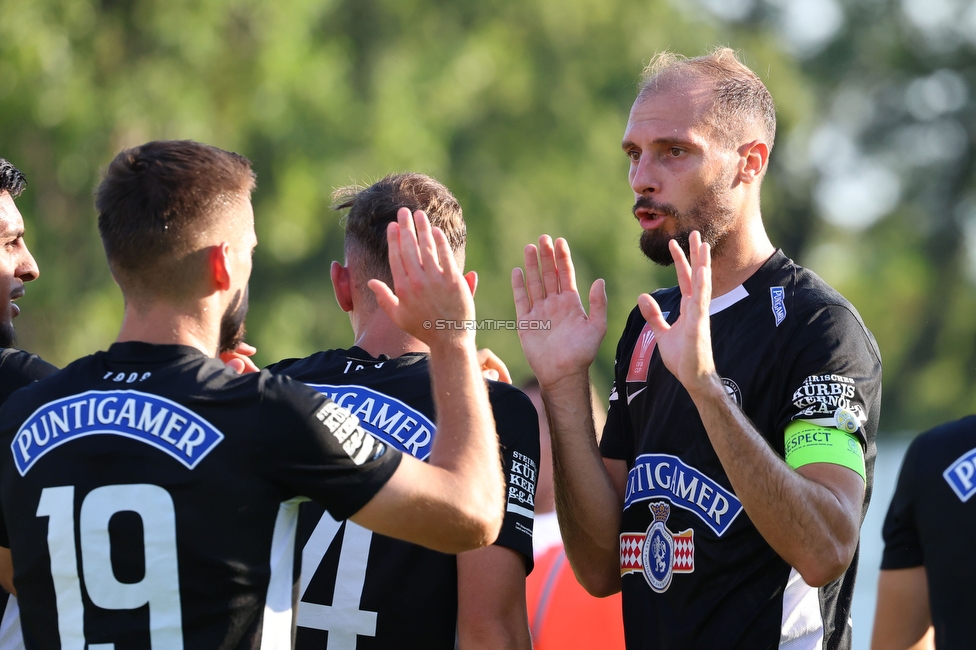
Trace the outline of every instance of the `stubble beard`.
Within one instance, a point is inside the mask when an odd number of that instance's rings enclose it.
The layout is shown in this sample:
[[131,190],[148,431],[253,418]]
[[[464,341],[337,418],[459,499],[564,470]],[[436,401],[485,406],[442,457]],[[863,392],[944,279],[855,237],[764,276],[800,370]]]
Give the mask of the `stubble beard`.
[[13,324],[10,322],[0,323],[0,348],[10,348],[15,346],[17,338]]
[[244,288],[243,296],[241,290],[237,291],[232,302],[227,308],[221,318],[219,342],[219,353],[234,351],[244,339],[246,330],[245,321],[248,308],[248,289]]
[[703,243],[709,243],[713,255],[720,253],[724,239],[731,229],[735,221],[735,211],[728,198],[730,182],[726,184],[720,180],[705,188],[697,202],[684,212],[680,212],[673,204],[659,203],[648,197],[639,198],[633,208],[634,213],[641,208],[652,210],[657,214],[667,215],[674,222],[674,234],[667,234],[659,229],[642,231],[640,239],[640,247],[645,256],[656,264],[667,267],[673,265],[674,261],[669,246],[670,239],[674,239],[683,251],[686,258],[690,258],[689,240],[691,232],[697,230],[701,235]]

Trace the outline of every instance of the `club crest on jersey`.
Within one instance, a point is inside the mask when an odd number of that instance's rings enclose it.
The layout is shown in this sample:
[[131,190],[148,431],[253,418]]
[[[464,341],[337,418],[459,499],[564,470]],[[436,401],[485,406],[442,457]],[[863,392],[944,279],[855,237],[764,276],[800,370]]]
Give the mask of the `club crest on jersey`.
[[357,417],[362,428],[379,440],[401,451],[425,461],[431,453],[433,440],[436,428],[433,422],[424,414],[401,401],[385,394],[363,386],[355,385],[338,385],[308,384],[313,388],[324,394]]
[[50,402],[37,409],[25,422],[11,444],[15,464],[21,476],[25,475],[37,460],[52,449],[78,438],[96,434],[112,434],[134,439],[154,446],[177,460],[189,469],[194,469],[205,456],[224,439],[224,435],[206,420],[182,405],[159,396],[131,390],[113,391],[89,391]]
[[734,494],[697,469],[685,463],[677,457],[666,454],[643,454],[636,459],[634,466],[629,473],[626,487],[624,509],[643,501],[665,499],[673,505],[689,511],[696,515],[718,536],[723,535],[742,510],[742,505]]
[[[629,382],[646,382],[648,377],[649,363],[654,350],[656,346],[654,335],[649,323],[645,323],[639,336],[637,342],[633,351],[626,381]],[[661,315],[666,319],[670,312],[665,312]]]
[[774,315],[776,328],[786,319],[787,311],[785,305],[785,288],[778,286],[770,287],[771,305],[772,311]]
[[964,454],[951,464],[943,473],[944,478],[960,500],[966,503],[976,492],[976,481],[973,480],[976,473],[976,447]]
[[694,530],[689,528],[679,533],[674,533],[666,527],[666,522],[670,515],[671,505],[666,501],[659,501],[648,504],[654,520],[644,533],[625,533],[620,535],[620,560],[621,576],[641,571],[651,589],[658,593],[667,591],[675,573],[694,573]]

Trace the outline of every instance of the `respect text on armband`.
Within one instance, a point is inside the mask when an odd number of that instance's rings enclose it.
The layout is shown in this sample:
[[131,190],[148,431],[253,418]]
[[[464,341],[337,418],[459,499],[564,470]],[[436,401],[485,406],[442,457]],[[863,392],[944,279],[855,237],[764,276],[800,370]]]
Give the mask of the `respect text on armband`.
[[21,476],[25,475],[37,460],[56,447],[76,439],[96,434],[108,434],[122,436],[152,445],[192,469],[215,447],[224,439],[223,434],[198,414],[175,402],[155,395],[130,390],[126,391],[90,391],[50,402],[37,409],[24,423],[11,444],[14,461]]
[[723,535],[742,510],[742,505],[734,494],[700,471],[674,456],[665,454],[645,454],[638,457],[633,468],[629,471],[625,497],[625,509],[638,502],[654,499],[666,499],[673,505],[694,513],[719,536]]

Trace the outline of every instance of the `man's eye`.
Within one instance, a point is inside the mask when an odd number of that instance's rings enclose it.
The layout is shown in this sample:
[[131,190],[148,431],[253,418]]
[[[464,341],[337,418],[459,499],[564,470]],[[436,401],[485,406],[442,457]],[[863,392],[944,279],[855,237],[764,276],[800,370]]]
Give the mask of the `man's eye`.
[[668,149],[669,154],[673,157],[677,157],[680,156],[683,152],[683,150],[677,147],[672,147]]
[[640,152],[635,150],[632,150],[627,152],[628,157],[633,161],[638,161],[640,158]]

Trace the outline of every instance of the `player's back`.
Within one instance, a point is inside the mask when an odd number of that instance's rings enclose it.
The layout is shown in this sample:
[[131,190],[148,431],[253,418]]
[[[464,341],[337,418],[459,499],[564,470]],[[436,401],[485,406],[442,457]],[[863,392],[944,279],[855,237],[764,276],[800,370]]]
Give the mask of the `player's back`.
[[[298,540],[303,554],[295,648],[328,648],[336,650],[424,649],[454,649],[458,611],[458,558],[372,532],[324,513],[317,503],[305,503],[301,509]],[[426,461],[437,433],[428,354],[417,352],[375,358],[356,346],[348,350],[328,350],[300,359],[287,359],[268,368],[305,382],[349,409],[376,440]],[[489,381],[489,395],[499,436],[508,492],[505,519],[496,545],[514,550],[526,558],[527,569],[531,568],[531,534],[534,487],[539,453],[537,419],[531,403],[521,391],[507,384]]]
[[5,446],[0,492],[28,647],[97,648],[242,648],[289,647],[292,627],[293,546],[298,503],[303,495],[321,501],[342,518],[350,516],[370,499],[395,469],[397,455],[360,433],[341,444],[339,429],[344,418],[328,400],[296,382],[262,373],[238,376],[191,347],[125,343],[76,362],[48,380],[22,390],[0,413],[0,440]]

